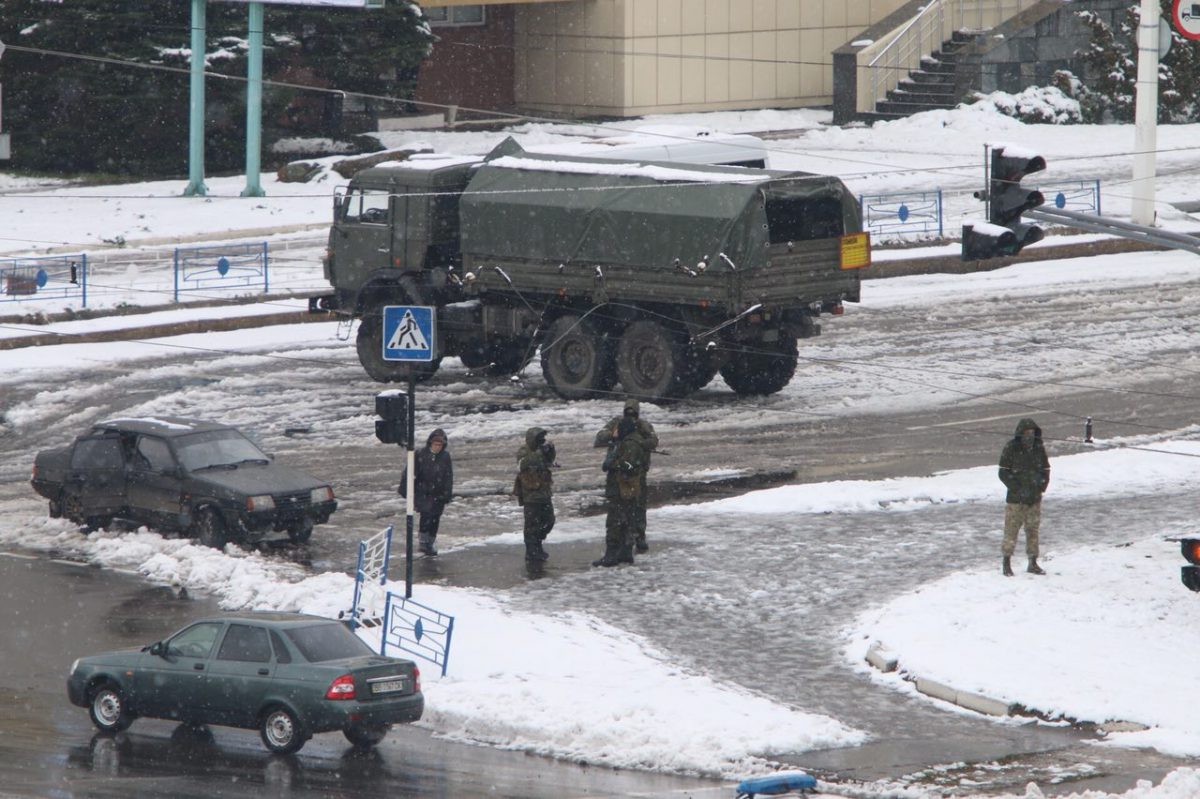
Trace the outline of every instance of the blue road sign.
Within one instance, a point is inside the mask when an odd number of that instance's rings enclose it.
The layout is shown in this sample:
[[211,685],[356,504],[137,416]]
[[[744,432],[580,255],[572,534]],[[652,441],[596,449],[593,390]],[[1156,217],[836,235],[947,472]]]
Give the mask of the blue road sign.
[[383,359],[389,361],[430,362],[434,360],[436,348],[435,335],[435,308],[425,306],[385,306],[383,310]]

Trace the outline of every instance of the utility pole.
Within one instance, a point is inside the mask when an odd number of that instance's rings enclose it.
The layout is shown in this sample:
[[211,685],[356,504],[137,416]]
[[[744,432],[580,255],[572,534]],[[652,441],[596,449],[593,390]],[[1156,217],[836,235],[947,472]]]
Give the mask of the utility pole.
[[[7,160],[11,158],[9,134],[0,132],[0,160]],[[2,130],[2,85],[0,85],[0,130]],[[2,58],[5,48],[4,42],[0,41],[0,58]]]
[[204,181],[204,137],[205,91],[204,79],[206,46],[206,0],[192,0],[191,15],[190,94],[189,125],[189,182],[184,191],[184,196],[204,196],[208,193]]
[[1133,167],[1131,219],[1136,225],[1152,226],[1155,220],[1156,133],[1158,102],[1158,80],[1160,15],[1159,0],[1141,0],[1137,42],[1138,52],[1135,109],[1135,149]]
[[262,73],[264,22],[264,10],[262,2],[249,2],[248,63],[246,114],[246,185],[241,193],[241,197],[259,197],[265,194],[260,182],[262,95]]

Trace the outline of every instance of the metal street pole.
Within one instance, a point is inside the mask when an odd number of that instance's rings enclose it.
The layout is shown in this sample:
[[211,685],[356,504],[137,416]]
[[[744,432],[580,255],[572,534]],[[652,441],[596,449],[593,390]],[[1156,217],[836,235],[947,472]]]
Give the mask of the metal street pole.
[[416,436],[415,425],[415,398],[416,366],[409,363],[409,368],[407,412],[408,416],[407,423],[408,435],[406,481],[406,551],[405,598],[411,598],[413,581],[414,537],[415,452],[414,445]]
[[1135,150],[1133,168],[1131,218],[1134,223],[1147,226],[1153,225],[1155,220],[1156,127],[1157,121],[1160,8],[1158,0],[1141,0],[1137,39],[1138,53],[1135,108]]
[[206,46],[206,0],[192,0],[191,19],[189,146],[189,182],[184,191],[184,196],[203,196],[208,193],[204,182],[204,134],[205,92],[204,77]]
[[262,2],[250,2],[249,7],[248,64],[248,74],[246,108],[246,186],[240,195],[244,197],[259,197],[265,194],[260,184],[261,127],[262,107],[262,65],[264,10]]

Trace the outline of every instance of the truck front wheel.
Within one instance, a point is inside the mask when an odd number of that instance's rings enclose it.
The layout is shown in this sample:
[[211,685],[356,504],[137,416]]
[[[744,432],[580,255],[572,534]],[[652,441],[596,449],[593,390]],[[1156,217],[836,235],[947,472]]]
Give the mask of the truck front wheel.
[[546,332],[541,351],[542,370],[546,381],[557,394],[567,399],[582,399],[601,396],[615,384],[611,341],[589,320],[573,315],[564,315],[554,321]]
[[[383,359],[382,322],[382,308],[375,308],[364,313],[359,326],[356,341],[357,355],[366,373],[377,382],[399,382],[407,379],[410,364],[406,362],[391,361]],[[416,378],[418,382],[424,382],[433,376],[440,366],[441,358],[439,357],[428,363],[416,363],[411,365],[416,369]]]
[[798,359],[796,339],[785,331],[780,331],[779,338],[774,342],[758,342],[741,347],[733,352],[729,360],[720,370],[721,375],[730,388],[740,395],[768,395],[776,393],[786,386],[794,375]]

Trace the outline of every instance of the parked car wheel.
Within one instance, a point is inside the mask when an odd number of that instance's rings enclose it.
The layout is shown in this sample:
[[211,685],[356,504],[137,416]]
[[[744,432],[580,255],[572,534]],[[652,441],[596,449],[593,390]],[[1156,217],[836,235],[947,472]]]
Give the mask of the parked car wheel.
[[62,504],[57,501],[51,499],[49,502],[49,514],[50,518],[61,518],[63,514]]
[[356,747],[363,748],[369,748],[378,745],[386,736],[392,725],[359,725],[346,728],[343,732],[347,740]]
[[298,751],[304,744],[306,740],[299,722],[290,711],[282,707],[275,707],[266,712],[262,718],[260,729],[261,738],[267,749],[276,754],[289,754]]
[[305,519],[292,525],[288,530],[289,540],[295,544],[303,544],[308,542],[311,538],[314,526],[311,519]]
[[194,523],[194,536],[203,545],[217,549],[223,549],[229,539],[227,528],[219,513],[211,508],[205,508],[200,511]]
[[111,683],[103,683],[93,691],[89,708],[89,715],[95,726],[103,732],[114,733],[127,729],[133,721],[133,716],[129,713],[123,696],[119,688]]

